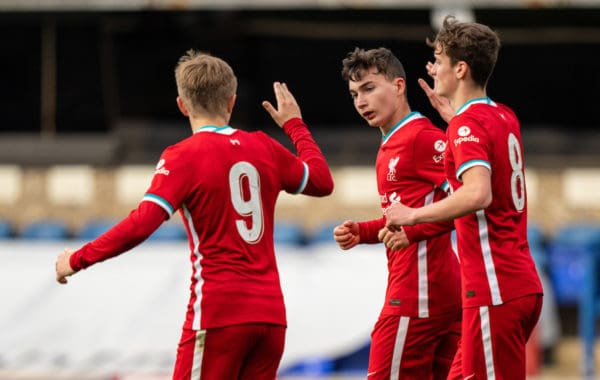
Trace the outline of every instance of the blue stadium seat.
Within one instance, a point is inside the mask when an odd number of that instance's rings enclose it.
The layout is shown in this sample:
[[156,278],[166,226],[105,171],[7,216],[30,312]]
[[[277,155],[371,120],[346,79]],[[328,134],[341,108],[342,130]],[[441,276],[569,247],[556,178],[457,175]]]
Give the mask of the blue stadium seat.
[[527,230],[528,240],[530,248],[531,254],[535,262],[537,267],[542,269],[546,268],[547,264],[546,244],[546,240],[543,232],[539,226],[535,224],[530,223]]
[[77,238],[88,241],[94,240],[108,230],[118,222],[110,219],[98,219],[86,222],[76,235]]
[[277,222],[276,220],[274,227],[274,244],[278,245],[282,244],[285,245],[300,246],[305,243],[305,236],[303,228],[299,224],[292,222]]
[[12,237],[13,236],[13,232],[12,225],[8,220],[0,220],[0,239],[8,239]]
[[282,377],[286,376],[295,377],[311,378],[328,377],[335,371],[335,364],[334,360],[326,358],[307,358],[281,371],[278,375]]
[[335,359],[335,370],[337,374],[349,374],[347,375],[363,374],[367,373],[371,342],[369,341],[362,346],[354,351]]
[[28,224],[24,227],[19,235],[19,238],[31,240],[63,240],[69,238],[69,234],[67,226],[63,221],[52,219],[46,219],[44,220],[39,220]]
[[185,228],[182,224],[172,221],[174,222],[166,222],[161,225],[148,239],[148,241],[172,241],[187,240],[187,234]]
[[339,222],[328,222],[330,223],[325,223],[316,228],[311,234],[308,242],[311,244],[318,243],[335,243],[333,236],[333,229],[341,223]]
[[563,298],[567,294],[576,300],[578,306],[579,324],[579,332],[583,345],[583,364],[584,378],[589,379],[594,378],[594,351],[596,332],[596,324],[600,311],[600,299],[598,277],[600,266],[600,224],[573,224],[565,226],[558,231],[550,244],[550,263],[549,268],[557,298],[560,304],[559,293]]

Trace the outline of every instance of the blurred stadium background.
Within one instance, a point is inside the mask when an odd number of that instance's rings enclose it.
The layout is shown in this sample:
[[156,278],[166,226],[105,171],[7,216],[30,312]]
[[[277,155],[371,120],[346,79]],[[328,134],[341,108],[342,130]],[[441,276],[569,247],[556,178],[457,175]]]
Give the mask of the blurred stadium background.
[[377,316],[385,285],[385,258],[380,246],[363,247],[355,252],[341,254],[331,240],[331,226],[345,219],[376,218],[380,213],[373,169],[379,136],[358,118],[340,75],[341,59],[355,47],[390,47],[404,63],[408,75],[410,105],[443,126],[416,84],[432,55],[424,40],[447,13],[489,24],[500,33],[504,47],[488,90],[489,96],[514,108],[521,119],[527,167],[532,249],[547,288],[545,312],[530,351],[530,379],[593,379],[599,356],[593,351],[597,310],[597,259],[600,255],[600,97],[600,1],[590,0],[253,0],[0,0],[0,337],[0,379],[163,379],[169,377],[187,297],[187,248],[177,219],[168,223],[135,252],[95,268],[63,288],[53,282],[54,257],[64,248],[94,237],[135,207],[146,189],[161,150],[190,134],[188,126],[175,107],[174,63],[189,48],[207,51],[230,61],[239,79],[238,101],[231,124],[239,128],[264,130],[289,147],[287,141],[259,104],[264,99],[272,99],[272,81],[285,81],[296,95],[305,118],[332,167],[337,188],[332,196],[324,199],[281,196],[276,237],[290,323],[281,379],[334,378],[364,378],[370,330]]

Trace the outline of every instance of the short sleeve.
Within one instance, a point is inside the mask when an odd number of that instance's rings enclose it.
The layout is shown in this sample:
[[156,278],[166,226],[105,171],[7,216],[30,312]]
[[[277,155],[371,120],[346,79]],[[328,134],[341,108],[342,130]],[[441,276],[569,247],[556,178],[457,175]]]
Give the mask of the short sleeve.
[[165,210],[170,217],[174,212],[180,208],[189,192],[191,186],[189,182],[190,175],[189,171],[190,169],[183,151],[175,145],[168,148],[163,152],[156,166],[152,181],[150,186],[143,198],[143,201],[153,202]]
[[446,135],[440,130],[432,128],[428,128],[421,131],[414,140],[414,150],[416,166],[416,171],[418,176],[427,180],[439,188],[443,188],[446,178],[444,170],[444,154],[446,147]]
[[470,168],[477,166],[483,166],[487,168],[491,171],[491,167],[489,154],[491,141],[489,141],[489,135],[479,122],[472,118],[459,118],[449,126],[448,133],[450,147],[454,157],[456,169],[456,177],[460,180],[463,173]]

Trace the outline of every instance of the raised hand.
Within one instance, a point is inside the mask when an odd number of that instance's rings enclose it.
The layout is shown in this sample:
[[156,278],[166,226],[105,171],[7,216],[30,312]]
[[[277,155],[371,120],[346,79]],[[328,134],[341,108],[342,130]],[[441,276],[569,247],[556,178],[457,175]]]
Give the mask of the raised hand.
[[277,104],[277,109],[270,102],[266,100],[262,102],[263,106],[277,124],[281,127],[289,120],[293,118],[301,118],[301,112],[296,100],[291,92],[290,92],[285,83],[274,82],[273,86]]
[[[444,97],[438,95],[435,90],[435,80],[434,83],[434,88],[430,87],[428,83],[422,78],[418,78],[418,83],[425,93],[434,109],[436,109],[444,121],[449,122],[454,115],[454,111],[452,108],[448,99]],[[427,62],[426,67],[427,73],[431,78],[435,79],[434,64],[430,62]]]

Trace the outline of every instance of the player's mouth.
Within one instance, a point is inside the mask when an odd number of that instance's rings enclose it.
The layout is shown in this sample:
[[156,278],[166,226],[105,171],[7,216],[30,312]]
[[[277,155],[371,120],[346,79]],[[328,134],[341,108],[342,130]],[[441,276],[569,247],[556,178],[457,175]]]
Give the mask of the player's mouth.
[[364,112],[362,115],[364,119],[369,121],[373,119],[376,115],[375,116],[375,112],[371,111],[366,111],[368,112]]

